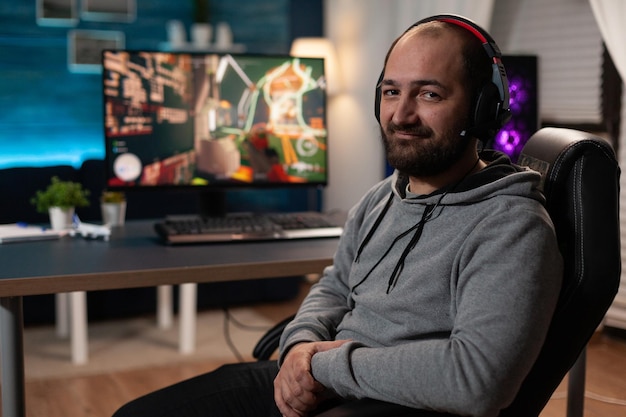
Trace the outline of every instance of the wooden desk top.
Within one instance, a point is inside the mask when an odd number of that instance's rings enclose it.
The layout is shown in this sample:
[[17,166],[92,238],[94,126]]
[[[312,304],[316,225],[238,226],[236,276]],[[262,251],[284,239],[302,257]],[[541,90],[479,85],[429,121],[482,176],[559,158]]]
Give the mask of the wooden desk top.
[[15,243],[0,245],[0,297],[18,296],[77,291],[85,291],[152,286],[193,282],[197,283],[293,276],[322,272],[325,266],[330,265],[338,242],[337,238],[297,240],[286,241],[166,246],[159,241],[153,229],[154,220],[128,221],[125,226],[113,229],[110,241],[88,240],[81,237],[64,237],[59,240]]

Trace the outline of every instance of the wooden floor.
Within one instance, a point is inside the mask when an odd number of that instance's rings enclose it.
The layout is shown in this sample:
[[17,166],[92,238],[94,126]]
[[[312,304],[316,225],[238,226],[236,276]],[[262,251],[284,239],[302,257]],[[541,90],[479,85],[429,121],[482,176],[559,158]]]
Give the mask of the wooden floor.
[[[586,393],[584,401],[584,417],[626,417],[626,338],[608,335],[604,333],[598,333],[592,340],[587,349],[586,386]],[[567,378],[559,387],[542,413],[540,417],[565,417],[567,400]]]
[[[178,381],[217,368],[221,363],[206,361],[201,363],[180,364],[128,371],[106,373],[97,375],[27,381],[26,386],[26,413],[28,417],[109,417],[122,404],[143,394]],[[626,417],[626,339],[599,334],[593,340],[588,349],[587,372],[587,396],[585,400],[585,417]],[[301,300],[297,299],[292,301],[270,305],[261,305],[256,308],[259,313],[267,316],[276,322],[295,311]],[[558,389],[540,417],[566,417],[566,381]]]

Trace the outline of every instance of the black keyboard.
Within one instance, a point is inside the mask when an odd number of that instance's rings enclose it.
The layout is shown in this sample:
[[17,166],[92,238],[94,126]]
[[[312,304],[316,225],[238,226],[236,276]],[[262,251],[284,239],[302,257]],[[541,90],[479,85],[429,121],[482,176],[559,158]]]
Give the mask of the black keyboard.
[[248,213],[234,213],[221,217],[181,216],[171,216],[155,224],[155,231],[167,244],[183,244],[263,240],[281,240],[332,237],[339,237],[343,230],[338,221],[332,216],[317,212],[256,214]]

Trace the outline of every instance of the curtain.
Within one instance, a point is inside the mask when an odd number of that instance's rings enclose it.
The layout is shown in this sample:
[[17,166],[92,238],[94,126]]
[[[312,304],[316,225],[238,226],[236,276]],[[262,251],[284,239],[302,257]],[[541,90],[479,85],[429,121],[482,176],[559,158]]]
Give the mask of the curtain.
[[[622,0],[589,0],[595,18],[607,49],[622,79],[626,81],[626,48],[624,48],[624,39],[626,39],[626,27],[623,21],[626,14],[626,2]],[[615,327],[626,329],[626,279],[622,276],[620,288],[615,301],[607,313],[606,324]],[[620,132],[618,140],[618,158],[620,167],[626,167],[626,89],[622,94],[622,108]],[[621,241],[626,243],[626,193],[622,192],[620,196],[620,229]],[[621,190],[626,190],[626,177],[623,173],[620,179]],[[626,259],[626,245],[622,245],[622,263],[624,266]]]
[[624,18],[626,15],[626,3],[622,0],[589,0],[595,18],[607,48],[623,80],[626,80],[626,50],[623,46],[624,39],[626,39],[626,27],[624,24]]

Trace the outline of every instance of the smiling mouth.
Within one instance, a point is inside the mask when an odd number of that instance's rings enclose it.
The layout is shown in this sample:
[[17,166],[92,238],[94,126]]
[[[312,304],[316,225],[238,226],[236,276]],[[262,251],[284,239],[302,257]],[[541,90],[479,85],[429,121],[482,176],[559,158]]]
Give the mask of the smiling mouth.
[[408,131],[395,130],[394,132],[393,130],[393,136],[398,139],[402,140],[419,139],[426,139],[430,138],[430,135],[422,132]]
[[432,130],[424,126],[418,125],[400,125],[392,123],[387,127],[387,135],[395,137],[402,140],[415,139],[427,139],[432,137]]

